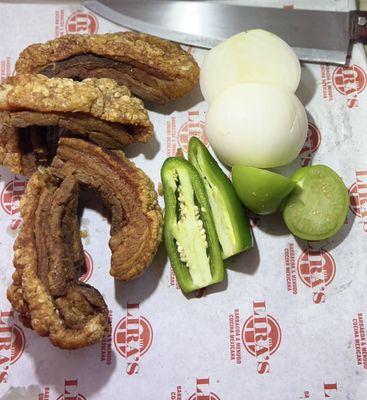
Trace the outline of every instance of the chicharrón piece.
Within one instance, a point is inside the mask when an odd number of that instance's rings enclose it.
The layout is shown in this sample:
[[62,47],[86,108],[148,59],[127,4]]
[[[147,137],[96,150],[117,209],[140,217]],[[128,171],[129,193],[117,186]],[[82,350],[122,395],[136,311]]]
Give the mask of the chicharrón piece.
[[60,37],[42,44],[33,44],[22,51],[16,63],[16,73],[40,73],[50,77],[54,76],[72,78],[76,80],[81,80],[87,78],[111,78],[121,85],[125,85],[137,96],[145,100],[161,104],[183,96],[191,90],[198,81],[199,77],[199,68],[192,55],[182,49],[178,44],[150,35],[134,32],[120,32],[113,33],[89,35],[73,34]]

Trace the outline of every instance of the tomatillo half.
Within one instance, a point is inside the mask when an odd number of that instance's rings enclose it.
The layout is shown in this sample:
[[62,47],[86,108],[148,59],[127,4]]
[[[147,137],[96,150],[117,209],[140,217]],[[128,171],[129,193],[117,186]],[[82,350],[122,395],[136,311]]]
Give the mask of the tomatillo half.
[[263,215],[270,214],[278,210],[283,200],[295,187],[295,182],[288,178],[273,172],[266,170],[250,167],[235,165],[232,169],[232,179],[234,187],[240,199],[247,208],[257,214]]
[[349,203],[348,191],[340,177],[329,167],[322,165],[315,165],[302,168],[296,171],[291,178],[297,183],[297,186],[286,201],[283,210],[283,218],[290,231],[296,236],[302,239],[309,240],[321,240],[329,238],[335,235],[343,225],[347,215]]

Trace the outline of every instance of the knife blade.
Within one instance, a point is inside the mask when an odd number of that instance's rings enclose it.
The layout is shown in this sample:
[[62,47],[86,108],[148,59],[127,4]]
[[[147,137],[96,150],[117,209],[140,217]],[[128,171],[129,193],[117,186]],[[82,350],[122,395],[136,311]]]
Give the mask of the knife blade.
[[346,12],[310,10],[294,10],[259,7],[251,7],[213,3],[205,1],[139,0],[90,0],[82,2],[86,7],[105,18],[130,29],[156,35],[169,40],[204,48],[211,48],[231,36],[241,31],[258,28],[270,31],[278,35],[293,48],[300,59],[307,62],[323,62],[337,64],[345,64],[351,39],[367,38],[366,31],[367,27],[366,18],[355,12]]

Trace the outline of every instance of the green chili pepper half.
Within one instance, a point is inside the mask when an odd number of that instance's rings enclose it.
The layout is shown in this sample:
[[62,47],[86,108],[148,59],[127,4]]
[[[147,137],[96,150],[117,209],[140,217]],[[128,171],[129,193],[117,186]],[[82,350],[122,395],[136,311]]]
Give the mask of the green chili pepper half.
[[180,287],[186,293],[222,281],[225,275],[220,245],[218,239],[210,206],[202,179],[194,167],[187,160],[171,157],[166,159],[161,170],[161,175],[164,191],[165,208],[164,225],[164,240],[167,252]]
[[236,193],[230,180],[224,173],[203,143],[195,137],[191,137],[189,143],[189,160],[199,173],[204,182],[206,191],[211,208],[217,233],[222,250],[223,259],[227,258],[252,247],[253,243],[252,235],[249,221],[242,204]]

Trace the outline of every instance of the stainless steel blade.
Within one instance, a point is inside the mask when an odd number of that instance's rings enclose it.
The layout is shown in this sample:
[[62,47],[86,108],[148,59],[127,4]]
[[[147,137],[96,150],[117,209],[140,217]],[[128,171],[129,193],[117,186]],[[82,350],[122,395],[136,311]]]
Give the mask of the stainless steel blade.
[[349,13],[345,12],[318,11],[312,10],[289,10],[270,8],[238,6],[199,1],[141,0],[100,0],[98,1],[84,1],[84,5],[96,13],[116,23],[131,29],[148,33],[178,42],[200,47],[210,48],[227,38],[241,31],[257,28],[269,30],[284,39],[295,51],[300,59],[309,62],[323,62],[339,64],[345,64],[349,43]]

